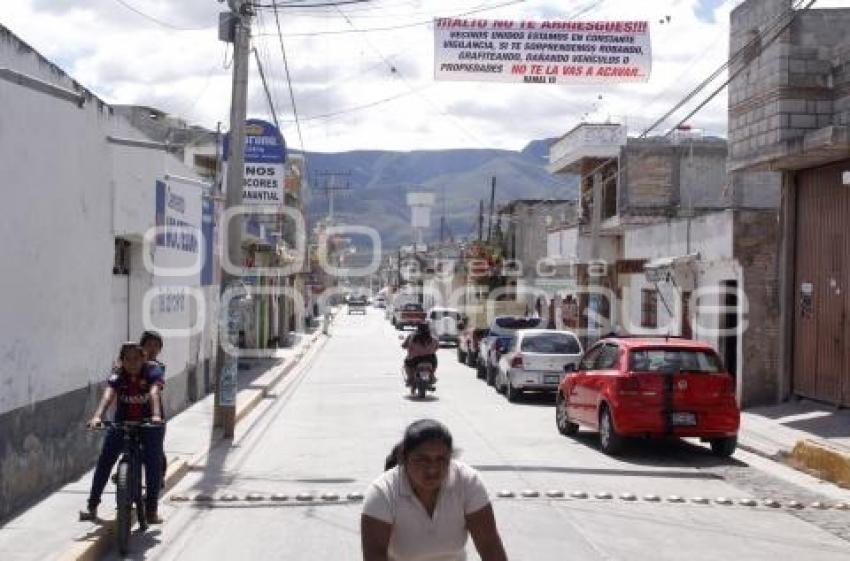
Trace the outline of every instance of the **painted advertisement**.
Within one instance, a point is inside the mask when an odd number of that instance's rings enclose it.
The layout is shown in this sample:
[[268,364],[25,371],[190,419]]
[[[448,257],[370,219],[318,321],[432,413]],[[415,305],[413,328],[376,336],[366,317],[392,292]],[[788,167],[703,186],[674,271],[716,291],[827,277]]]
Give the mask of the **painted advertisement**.
[[651,43],[648,21],[518,21],[474,19],[438,18],[435,21],[435,79],[447,81],[482,81],[512,83],[575,84],[647,82],[651,72]]

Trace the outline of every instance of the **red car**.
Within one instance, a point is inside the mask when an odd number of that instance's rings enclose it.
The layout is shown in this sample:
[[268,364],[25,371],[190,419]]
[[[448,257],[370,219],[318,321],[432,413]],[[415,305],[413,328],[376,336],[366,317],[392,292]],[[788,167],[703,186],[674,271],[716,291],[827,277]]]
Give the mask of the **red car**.
[[628,437],[695,437],[709,443],[714,454],[726,458],[735,452],[741,414],[736,401],[734,379],[724,368],[720,359],[710,346],[696,341],[680,339],[628,338],[608,338],[598,342],[584,354],[577,370],[566,376],[559,386],[556,399],[556,421],[558,430],[565,435],[575,435],[581,425],[599,431],[600,449],[607,454],[616,454]]

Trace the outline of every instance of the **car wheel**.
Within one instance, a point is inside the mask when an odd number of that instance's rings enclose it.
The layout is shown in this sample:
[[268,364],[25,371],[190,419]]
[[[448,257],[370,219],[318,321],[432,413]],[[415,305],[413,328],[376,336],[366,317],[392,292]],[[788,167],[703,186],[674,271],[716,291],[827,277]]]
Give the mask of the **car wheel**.
[[579,425],[570,421],[567,411],[567,402],[559,392],[556,398],[556,425],[559,432],[563,435],[568,436],[572,436],[577,434],[579,430]]
[[506,395],[509,402],[513,403],[518,401],[522,394],[522,391],[515,388],[512,386],[510,379],[508,379],[506,389]]
[[457,348],[457,359],[459,363],[464,364],[465,364],[466,360],[466,353],[464,353],[461,349],[459,345]]
[[600,413],[599,430],[599,436],[600,448],[606,455],[615,455],[622,449],[623,443],[623,439],[616,431],[610,411],[607,406],[604,405]]
[[403,324],[397,323],[394,324],[397,331],[403,331],[404,329],[404,328]]
[[711,449],[713,454],[718,457],[727,458],[733,455],[737,446],[737,436],[715,439],[710,442]]
[[476,374],[478,379],[485,379],[486,375],[486,373],[483,366],[479,363],[477,364],[476,365]]
[[492,367],[488,365],[486,368],[486,377],[487,383],[490,387],[495,385],[495,376]]

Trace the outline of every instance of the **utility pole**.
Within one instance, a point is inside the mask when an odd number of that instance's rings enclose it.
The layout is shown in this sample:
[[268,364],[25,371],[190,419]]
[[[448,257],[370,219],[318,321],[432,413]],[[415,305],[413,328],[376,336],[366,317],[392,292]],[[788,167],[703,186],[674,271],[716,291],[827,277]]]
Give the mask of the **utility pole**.
[[[593,288],[598,288],[600,285],[600,278],[595,274],[600,255],[600,250],[599,246],[602,211],[603,181],[603,175],[601,171],[596,171],[592,177],[592,195],[593,195],[591,223],[591,269],[589,277],[589,285]],[[595,305],[590,309],[595,312],[593,320],[594,325],[591,331],[590,326],[588,324],[589,338],[588,344],[591,344],[599,338],[600,334],[596,322],[600,312],[599,308],[601,304],[599,293],[591,292],[590,296]]]
[[320,177],[325,179],[324,185],[316,188],[325,192],[329,199],[328,220],[331,224],[334,219],[334,198],[335,192],[351,190],[350,181],[347,180],[345,186],[336,186],[336,178],[350,178],[351,171],[340,172],[330,171],[315,173],[315,177]]
[[483,223],[484,207],[484,203],[483,199],[479,201],[478,230],[478,240],[479,242],[483,241]]
[[[244,168],[245,125],[247,106],[247,93],[250,50],[251,4],[246,0],[227,0],[232,12],[224,17],[220,34],[221,38],[234,44],[231,112],[228,163],[226,182],[225,211],[242,204],[242,192]],[[216,388],[213,425],[222,429],[225,438],[232,438],[234,434],[238,372],[238,356],[227,352],[223,344],[227,336],[231,345],[235,344],[241,326],[239,304],[232,299],[228,310],[222,308],[217,353]],[[228,260],[233,265],[242,263],[242,233],[243,221],[238,215],[228,222],[226,235]],[[222,298],[228,289],[237,286],[238,277],[224,269],[221,281],[221,292]]]
[[494,215],[495,196],[496,184],[496,177],[493,175],[491,185],[491,192],[489,213],[488,222],[488,228],[487,241],[490,242],[492,235],[492,223]]

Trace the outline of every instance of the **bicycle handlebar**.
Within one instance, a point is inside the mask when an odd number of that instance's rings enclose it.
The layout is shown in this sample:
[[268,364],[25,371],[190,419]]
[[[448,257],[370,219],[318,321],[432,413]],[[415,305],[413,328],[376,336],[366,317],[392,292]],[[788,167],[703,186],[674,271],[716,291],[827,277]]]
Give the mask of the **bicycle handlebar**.
[[105,420],[107,421],[101,421],[98,425],[92,426],[88,426],[89,430],[106,430],[110,428],[114,428],[124,430],[135,428],[159,428],[164,426],[165,422],[153,422],[149,420],[137,421],[130,421],[118,422]]

